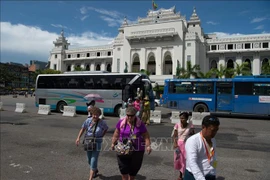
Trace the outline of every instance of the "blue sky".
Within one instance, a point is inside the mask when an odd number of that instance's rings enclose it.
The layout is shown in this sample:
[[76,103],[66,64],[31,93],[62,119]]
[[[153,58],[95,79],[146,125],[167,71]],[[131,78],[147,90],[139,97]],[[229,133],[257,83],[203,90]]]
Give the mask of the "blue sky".
[[[97,1],[9,1],[1,0],[1,62],[16,62],[24,64],[32,60],[48,61],[50,51],[53,47],[53,43],[59,35],[63,28],[66,36],[71,44],[71,48],[104,45],[111,43],[117,34],[124,17],[127,16],[129,23],[136,23],[138,17],[146,17],[147,11],[152,8],[152,4],[151,0],[130,1],[105,1],[103,0]],[[168,8],[176,6],[176,11],[180,12],[188,21],[195,6],[205,33],[216,33],[220,38],[224,37],[251,34],[262,34],[270,33],[270,1],[187,1],[167,1],[155,0],[159,8]]]

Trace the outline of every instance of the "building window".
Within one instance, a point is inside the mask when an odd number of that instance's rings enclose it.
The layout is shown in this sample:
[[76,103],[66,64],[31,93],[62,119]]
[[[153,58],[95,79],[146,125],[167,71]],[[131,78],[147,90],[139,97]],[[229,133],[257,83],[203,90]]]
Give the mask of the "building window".
[[90,53],[87,53],[87,57],[90,57]]
[[67,71],[71,71],[71,65],[68,65],[67,67]]
[[68,58],[71,58],[71,56],[72,55],[68,54]]
[[191,43],[187,43],[187,47],[190,47],[191,45]]
[[55,60],[57,58],[57,54],[55,54]]
[[54,69],[55,71],[57,67],[55,63],[54,65]]
[[187,61],[191,61],[191,55],[187,55]]
[[117,59],[117,72],[120,72],[120,59]]
[[263,44],[262,47],[265,48],[269,48],[269,45],[266,41],[265,43],[261,43]]
[[77,58],[80,58],[80,54],[77,54]]
[[217,50],[217,46],[215,45],[211,45],[211,50]]
[[250,43],[245,43],[245,49],[250,49],[251,47]]
[[110,56],[111,56],[111,51],[108,51],[107,55]]
[[232,50],[233,48],[233,44],[228,44],[228,50]]
[[100,56],[100,52],[97,52],[97,56],[99,57]]

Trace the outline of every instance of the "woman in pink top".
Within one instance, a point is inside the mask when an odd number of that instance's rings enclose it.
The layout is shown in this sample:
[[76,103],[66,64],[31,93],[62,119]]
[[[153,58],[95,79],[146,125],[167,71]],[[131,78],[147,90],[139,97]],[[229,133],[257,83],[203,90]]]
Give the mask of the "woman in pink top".
[[175,124],[174,129],[173,136],[174,148],[176,149],[174,153],[174,168],[180,172],[180,174],[178,178],[178,180],[182,180],[183,178],[183,174],[185,170],[186,161],[185,142],[189,136],[193,135],[195,133],[194,128],[191,121],[189,123],[187,122],[188,120],[189,115],[188,112],[183,112],[179,114],[180,120],[180,122]]
[[138,113],[140,110],[140,99],[137,97],[136,97],[134,102],[133,105],[137,111]]

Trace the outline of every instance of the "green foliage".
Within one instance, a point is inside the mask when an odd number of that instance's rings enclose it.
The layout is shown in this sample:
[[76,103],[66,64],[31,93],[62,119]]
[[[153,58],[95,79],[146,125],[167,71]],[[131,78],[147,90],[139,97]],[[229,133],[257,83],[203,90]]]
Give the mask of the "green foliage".
[[144,69],[141,69],[140,72],[142,74],[147,74],[145,75],[150,76],[151,74],[152,73]]
[[243,62],[241,65],[237,63],[236,62],[235,75],[239,75],[237,76],[242,75],[251,75],[252,73],[251,74],[251,69],[249,67],[249,63],[247,62]]
[[84,71],[86,70],[81,67],[76,67],[75,66],[74,71]]
[[10,82],[14,79],[16,78],[16,77],[12,72],[8,70],[7,66],[3,65],[5,64],[0,64],[0,82],[6,83],[4,82]]
[[215,74],[215,69],[212,68],[212,69],[205,73],[201,72],[202,71],[198,72],[198,78],[212,78]]
[[270,75],[270,62],[268,59],[268,62],[263,63],[262,66],[262,70],[261,74],[264,75]]
[[124,73],[127,73],[128,71],[128,66],[127,62],[125,62],[125,66]]
[[187,61],[187,67],[186,69],[182,67],[179,71],[180,71],[180,76],[177,77],[180,78],[186,79],[191,77],[192,75],[195,78],[199,77],[198,76],[198,71],[200,70],[200,66],[198,65],[192,65],[190,61]]

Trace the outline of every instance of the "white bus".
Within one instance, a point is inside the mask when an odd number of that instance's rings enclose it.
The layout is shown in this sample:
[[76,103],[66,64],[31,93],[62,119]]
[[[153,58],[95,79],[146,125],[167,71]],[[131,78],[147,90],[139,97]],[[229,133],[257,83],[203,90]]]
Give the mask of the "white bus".
[[39,74],[36,80],[35,103],[37,107],[41,104],[51,106],[51,110],[55,110],[59,112],[63,112],[63,106],[76,106],[76,111],[88,112],[86,104],[92,100],[96,100],[96,106],[104,109],[104,113],[113,113],[118,116],[121,108],[128,98],[134,99],[137,95],[137,90],[139,88],[143,97],[148,96],[151,103],[151,109],[154,110],[154,97],[151,82],[148,76],[144,74],[134,73],[121,73],[97,72],[84,72],[80,71],[76,72],[70,72],[62,74]]

